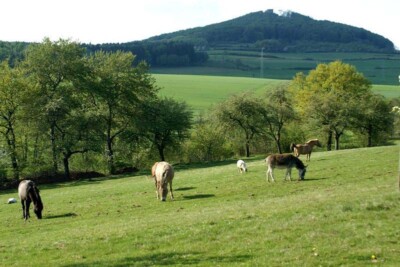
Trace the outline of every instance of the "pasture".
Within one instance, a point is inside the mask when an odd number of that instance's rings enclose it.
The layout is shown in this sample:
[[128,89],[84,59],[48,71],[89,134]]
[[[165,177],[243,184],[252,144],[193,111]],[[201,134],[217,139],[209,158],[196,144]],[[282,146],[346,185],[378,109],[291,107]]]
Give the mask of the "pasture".
[[[205,111],[212,106],[228,98],[230,95],[242,92],[252,92],[261,96],[266,91],[289,82],[288,80],[266,79],[243,77],[233,77],[193,75],[161,74],[152,74],[156,80],[156,85],[161,88],[160,94],[163,96],[168,96],[180,101],[186,101],[189,106],[192,107],[195,113],[199,114]],[[389,98],[400,97],[400,86],[390,85],[373,85],[372,90]]]
[[399,85],[398,76],[400,73],[400,54],[366,53],[342,53],[338,52],[334,53],[270,53],[266,52],[263,54],[262,67],[263,67],[261,72],[261,55],[260,51],[252,51],[237,49],[229,47],[208,51],[209,59],[203,66],[175,68],[152,68],[153,73],[162,74],[194,74],[208,76],[208,75],[262,78],[286,80],[290,80],[299,72],[307,73],[321,63],[328,63],[337,60],[353,65],[368,79],[374,84],[393,85]]
[[[44,206],[43,219],[38,221],[33,215],[29,222],[24,223],[20,204],[3,204],[0,213],[1,234],[0,245],[0,266],[343,266],[366,266],[373,265],[396,266],[400,260],[399,236],[400,196],[398,186],[399,146],[379,147],[314,153],[308,165],[305,181],[283,181],[284,170],[275,170],[276,183],[266,183],[264,156],[247,159],[248,172],[244,174],[237,173],[236,159],[212,164],[175,165],[174,191],[175,201],[160,202],[156,200],[154,181],[149,179],[150,169],[132,177],[120,176],[56,184],[39,185]],[[16,190],[0,191],[0,198],[3,203],[9,198],[18,196]],[[293,168],[293,177],[297,179],[297,171]]]

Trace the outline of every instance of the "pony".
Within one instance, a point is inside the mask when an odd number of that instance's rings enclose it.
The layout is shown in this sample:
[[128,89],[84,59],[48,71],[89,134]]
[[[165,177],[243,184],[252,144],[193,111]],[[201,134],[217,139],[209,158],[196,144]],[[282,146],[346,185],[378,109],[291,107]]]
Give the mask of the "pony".
[[269,182],[269,176],[271,177],[271,181],[274,182],[275,180],[273,175],[273,171],[275,168],[286,169],[285,179],[285,181],[288,176],[290,181],[291,181],[291,171],[293,167],[297,167],[295,168],[298,169],[299,173],[299,180],[304,180],[306,171],[306,167],[300,159],[291,154],[273,154],[268,156],[265,160],[267,166],[267,170],[266,175],[267,182]]
[[237,163],[237,167],[239,172],[242,173],[244,172],[245,173],[247,172],[247,168],[246,163],[242,160],[238,160]]
[[172,166],[167,162],[164,161],[160,162],[156,162],[152,167],[152,177],[154,178],[155,182],[157,199],[160,199],[160,195],[162,201],[166,201],[166,197],[168,193],[168,184],[169,184],[171,200],[173,200],[174,199],[172,187],[172,181],[174,177],[174,170]]
[[38,189],[33,181],[29,180],[23,180],[19,183],[18,190],[19,198],[20,198],[22,206],[23,213],[23,217],[25,221],[30,217],[29,210],[31,202],[33,202],[34,206],[34,212],[39,220],[40,218],[41,220],[42,216],[43,204],[39,193],[39,189]]
[[292,143],[290,146],[290,150],[293,152],[296,157],[298,157],[302,154],[306,154],[306,160],[310,161],[310,159],[313,147],[316,145],[316,146],[321,147],[321,144],[318,139],[313,139],[308,141],[304,144],[296,144]]

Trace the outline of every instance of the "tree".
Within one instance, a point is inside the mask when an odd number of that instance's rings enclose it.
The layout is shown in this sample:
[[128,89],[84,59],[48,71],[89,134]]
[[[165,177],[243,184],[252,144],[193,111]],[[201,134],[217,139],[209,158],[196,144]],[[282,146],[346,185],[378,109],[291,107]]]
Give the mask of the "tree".
[[260,130],[259,124],[261,120],[260,117],[260,105],[255,98],[251,98],[249,94],[245,93],[240,95],[235,95],[231,97],[227,100],[218,105],[216,109],[216,117],[223,127],[224,127],[228,130],[237,130],[244,135],[244,140],[243,144],[245,147],[246,153],[246,157],[250,157],[250,142],[256,135],[260,133],[259,128]]
[[90,93],[93,107],[96,111],[96,115],[102,127],[101,134],[105,138],[106,146],[106,154],[109,174],[115,173],[114,150],[114,144],[118,136],[125,132],[137,122],[137,118],[143,103],[155,98],[158,89],[154,86],[154,80],[148,72],[148,66],[142,62],[135,67],[133,66],[135,57],[132,53],[121,52],[109,53],[101,51],[92,55],[89,59],[93,77],[90,87]]
[[265,126],[267,134],[273,138],[276,144],[279,153],[282,153],[281,140],[281,136],[284,125],[289,122],[294,118],[295,114],[290,99],[288,95],[288,91],[286,86],[282,86],[270,91],[268,91],[266,95],[266,100],[262,107],[261,111],[263,122]]
[[80,106],[80,98],[77,86],[86,78],[87,72],[83,57],[84,51],[79,44],[65,40],[60,40],[52,43],[47,37],[42,43],[29,46],[27,51],[26,58],[24,65],[34,81],[35,85],[30,93],[30,105],[27,111],[34,121],[47,126],[49,130],[52,151],[53,175],[58,172],[58,158],[61,151],[60,146],[61,138],[65,138],[66,131],[62,129],[63,121],[68,119],[73,110]]
[[367,137],[367,146],[370,147],[373,145],[373,141],[378,141],[382,135],[391,133],[393,129],[394,123],[394,114],[390,111],[393,111],[388,101],[385,100],[383,96],[370,93],[365,95],[361,98],[359,100],[358,104],[359,108],[355,112],[352,122],[352,128],[366,135]]
[[20,169],[17,148],[16,126],[19,122],[23,93],[27,90],[29,84],[24,74],[20,68],[16,67],[11,69],[7,61],[3,61],[0,66],[0,132],[5,138],[7,145],[8,154],[10,155],[11,164],[13,172],[13,179],[18,180],[19,178]]
[[167,146],[175,146],[184,140],[189,137],[190,130],[192,125],[191,120],[193,116],[192,112],[185,102],[179,102],[171,98],[160,98],[148,104],[144,111],[141,123],[141,129],[152,143],[157,148],[161,161],[165,161],[165,156],[164,152]]
[[357,72],[356,68],[348,64],[345,64],[340,61],[336,61],[328,64],[319,64],[315,70],[310,71],[309,75],[305,76],[300,72],[292,81],[290,86],[294,93],[297,108],[300,114],[309,121],[313,121],[321,127],[325,129],[328,135],[327,149],[330,150],[332,135],[335,137],[335,148],[340,150],[340,138],[349,126],[354,112],[358,107],[358,102],[361,97],[370,91],[370,83],[361,73]]

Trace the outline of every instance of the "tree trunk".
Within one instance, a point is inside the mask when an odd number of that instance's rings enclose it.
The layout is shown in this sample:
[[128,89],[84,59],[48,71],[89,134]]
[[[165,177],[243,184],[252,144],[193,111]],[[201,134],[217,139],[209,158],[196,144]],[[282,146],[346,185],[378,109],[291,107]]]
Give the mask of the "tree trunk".
[[340,140],[341,134],[339,133],[335,133],[335,150],[340,150]]
[[56,145],[55,129],[56,127],[54,121],[51,125],[50,132],[51,143],[52,149],[53,171],[52,169],[53,175],[54,176],[57,174],[58,170],[57,150]]
[[162,145],[158,145],[157,143],[157,148],[159,153],[160,159],[161,161],[165,161],[164,148],[164,146]]
[[372,130],[372,125],[369,125],[368,130],[368,135],[367,139],[368,137],[368,142],[367,146],[370,147],[372,147],[372,134],[373,128]]
[[246,157],[250,157],[250,146],[248,141],[247,140],[245,145],[246,153]]
[[112,143],[112,139],[108,134],[107,139],[107,161],[109,174],[114,174],[115,172],[114,158],[113,153]]
[[70,180],[70,174],[69,163],[69,159],[71,155],[70,153],[64,153],[63,163],[64,165],[64,176],[66,180]]
[[19,180],[19,167],[16,150],[16,140],[14,131],[12,125],[10,125],[10,121],[7,129],[6,138],[9,150],[10,150],[10,156],[13,172],[13,179],[18,180]]
[[327,151],[331,151],[332,145],[332,131],[330,131],[328,132],[327,145]]

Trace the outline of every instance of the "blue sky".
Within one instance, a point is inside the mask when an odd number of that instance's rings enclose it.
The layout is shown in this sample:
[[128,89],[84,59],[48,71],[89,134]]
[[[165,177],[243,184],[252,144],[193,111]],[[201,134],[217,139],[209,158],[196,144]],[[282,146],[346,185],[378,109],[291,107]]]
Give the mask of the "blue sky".
[[400,0],[337,0],[333,1],[311,0],[248,0],[242,1],[222,0],[61,0],[6,0],[1,3],[2,11],[0,18],[0,41],[17,41],[40,42],[45,37],[55,40],[62,38],[85,43],[114,43],[140,40],[153,36],[174,31],[217,23],[253,12],[270,9],[281,10],[289,10],[306,15],[318,20],[328,20],[363,28],[388,38],[400,49],[400,32],[396,27],[400,25],[398,17],[400,13]]

